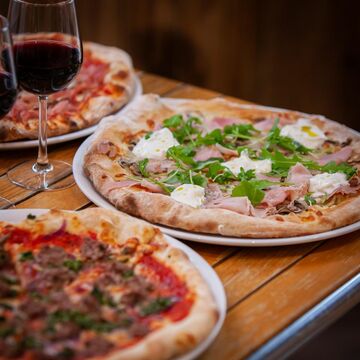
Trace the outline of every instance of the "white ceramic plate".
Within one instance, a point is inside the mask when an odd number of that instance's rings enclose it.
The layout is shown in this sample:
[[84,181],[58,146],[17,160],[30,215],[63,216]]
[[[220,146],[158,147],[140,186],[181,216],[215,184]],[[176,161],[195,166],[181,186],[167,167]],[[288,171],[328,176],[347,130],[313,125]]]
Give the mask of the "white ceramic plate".
[[[181,242],[169,236],[165,235],[166,239],[172,246],[180,249],[186,253],[191,261],[201,274],[203,278],[207,283],[214,297],[219,313],[219,318],[210,335],[192,351],[182,356],[177,358],[177,360],[191,360],[196,358],[210,346],[220,331],[225,319],[227,305],[225,292],[222,284],[218,276],[211,266],[198,254],[192,249]],[[25,219],[28,214],[39,215],[48,211],[47,209],[16,209],[14,210],[0,210],[0,221],[5,221],[15,223],[19,222]]]
[[[49,137],[47,142],[49,146],[50,145],[61,143],[88,136],[94,132],[98,124],[93,125],[93,126],[66,134],[52,137]],[[0,150],[8,150],[29,148],[33,148],[38,146],[38,140],[22,140],[10,142],[0,143]],[[141,82],[138,76],[135,74],[135,87],[134,92],[131,98],[128,103],[123,106],[115,115],[117,115],[125,110],[127,106],[131,104],[135,99],[141,95],[143,91]]]
[[[156,225],[166,234],[181,239],[204,243],[221,245],[234,246],[260,247],[267,246],[275,246],[292,245],[323,240],[343,235],[360,229],[360,221],[353,224],[333,230],[317,234],[293,237],[275,238],[262,238],[254,239],[250,238],[230,237],[218,235],[198,233],[175,229],[161,225]],[[86,152],[92,141],[93,135],[82,143],[75,155],[73,162],[73,173],[76,183],[84,194],[93,202],[100,207],[116,210],[116,208],[95,189],[92,184],[83,171],[83,160]],[[168,99],[168,103],[182,101],[182,99]],[[272,108],[261,106],[258,107],[280,111],[284,109]],[[238,105],[247,107],[249,105]]]

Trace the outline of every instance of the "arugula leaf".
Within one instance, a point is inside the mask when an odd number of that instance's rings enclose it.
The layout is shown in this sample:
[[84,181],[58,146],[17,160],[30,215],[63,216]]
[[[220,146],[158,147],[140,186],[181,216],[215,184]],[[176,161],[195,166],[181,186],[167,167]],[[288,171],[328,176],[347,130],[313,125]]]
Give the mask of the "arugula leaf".
[[272,172],[284,177],[287,176],[289,169],[297,163],[301,163],[306,167],[311,170],[315,170],[332,173],[338,172],[342,172],[346,175],[348,179],[352,177],[357,171],[356,167],[354,167],[344,162],[337,165],[335,162],[330,162],[324,165],[321,165],[316,162],[312,160],[305,159],[296,154],[290,157],[287,157],[277,150],[273,154],[266,149],[262,149],[262,158],[267,159],[271,159],[272,163]]
[[150,132],[149,132],[146,134],[145,134],[144,138],[147,140],[150,138],[153,133],[151,130]]
[[251,147],[243,146],[239,146],[241,147],[237,147],[236,150],[240,156],[242,152],[242,151],[246,150],[247,151],[250,158],[257,158],[257,155],[255,150],[250,148]]
[[206,186],[207,182],[206,178],[199,174],[193,174],[191,170],[184,171],[178,170],[172,170],[169,175],[163,182],[169,184],[191,184],[198,185],[204,187]]
[[238,180],[241,181],[247,181],[252,179],[255,178],[255,171],[256,170],[252,169],[245,171],[241,166],[239,174],[237,176]]
[[333,161],[330,162],[320,167],[319,170],[330,173],[342,172],[343,173],[347,176],[347,179],[351,178],[357,171],[357,168],[352,166],[345,162],[343,162],[339,164],[337,164]]
[[96,286],[92,289],[91,295],[95,297],[98,302],[102,305],[106,305],[111,307],[115,307],[116,305],[111,298],[107,296]]
[[183,169],[186,168],[186,165],[191,165],[193,166],[197,164],[193,158],[195,154],[195,153],[192,146],[187,146],[177,145],[179,146],[174,146],[169,148],[166,154],[167,158],[170,158],[174,160],[179,167]]
[[228,136],[232,137],[236,139],[243,139],[247,140],[252,138],[253,136],[254,138],[254,133],[256,133],[259,131],[254,128],[252,124],[234,124],[232,125],[228,125],[224,127],[224,134]]
[[192,135],[200,133],[200,130],[194,127],[194,124],[200,124],[203,122],[199,118],[195,117],[191,117],[185,121],[182,115],[178,114],[168,119],[164,120],[163,123],[164,127],[170,128],[174,136],[181,144],[187,141],[194,143],[194,140],[192,139]]
[[183,115],[177,114],[169,118],[164,120],[163,122],[163,126],[169,128],[176,128],[180,126],[180,125],[184,125]]
[[142,176],[145,177],[149,177],[149,174],[147,170],[146,169],[147,163],[148,165],[149,159],[147,158],[144,159],[139,161],[138,164],[139,170]]
[[309,194],[306,194],[304,197],[305,202],[309,205],[311,206],[312,205],[316,204],[316,200]]
[[213,145],[217,143],[222,144],[224,140],[223,137],[223,135],[220,129],[215,129],[208,133],[207,133],[203,136],[199,134],[197,139],[196,142],[196,146],[207,145]]
[[210,159],[203,161],[199,161],[193,168],[194,171],[199,171],[209,167],[209,165],[216,163],[220,163],[224,161],[222,158],[210,158]]
[[265,144],[266,149],[270,149],[273,145],[276,145],[284,149],[288,150],[292,152],[299,152],[305,154],[306,154],[312,151],[308,148],[304,146],[298,142],[287,136],[283,136],[282,137],[280,128],[278,127],[279,119],[276,119],[272,128],[269,132],[266,139],[266,146]]
[[265,191],[261,190],[261,186],[260,186],[255,183],[251,181],[242,181],[241,183],[232,190],[232,195],[230,196],[236,197],[247,196],[251,203],[255,206],[261,203],[265,195]]

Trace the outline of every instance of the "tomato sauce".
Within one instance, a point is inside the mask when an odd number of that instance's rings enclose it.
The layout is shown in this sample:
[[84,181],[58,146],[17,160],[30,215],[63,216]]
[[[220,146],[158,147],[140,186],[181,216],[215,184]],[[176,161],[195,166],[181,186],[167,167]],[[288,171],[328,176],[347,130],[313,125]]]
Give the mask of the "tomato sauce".
[[140,263],[146,267],[147,271],[151,273],[155,276],[157,281],[161,286],[164,293],[168,296],[172,296],[181,299],[162,314],[164,314],[173,321],[179,321],[188,315],[193,304],[193,300],[190,296],[189,291],[185,283],[167,266],[163,264],[158,261],[153,257],[149,255],[146,255],[141,258]]

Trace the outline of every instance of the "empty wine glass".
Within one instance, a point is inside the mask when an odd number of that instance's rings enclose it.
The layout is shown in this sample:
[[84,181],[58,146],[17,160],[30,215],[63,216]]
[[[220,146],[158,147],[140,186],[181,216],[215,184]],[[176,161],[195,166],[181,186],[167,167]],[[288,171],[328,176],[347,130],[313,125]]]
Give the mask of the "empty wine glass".
[[8,172],[8,179],[15,184],[31,190],[52,190],[65,188],[73,184],[73,178],[68,176],[71,172],[71,165],[63,161],[57,160],[49,161],[47,153],[47,105],[48,95],[64,89],[74,78],[80,69],[83,59],[82,46],[79,34],[74,0],[11,0],[9,10],[9,20],[14,42],[14,58],[19,84],[23,89],[38,96],[39,106],[39,144],[37,162],[26,161],[16,166]]

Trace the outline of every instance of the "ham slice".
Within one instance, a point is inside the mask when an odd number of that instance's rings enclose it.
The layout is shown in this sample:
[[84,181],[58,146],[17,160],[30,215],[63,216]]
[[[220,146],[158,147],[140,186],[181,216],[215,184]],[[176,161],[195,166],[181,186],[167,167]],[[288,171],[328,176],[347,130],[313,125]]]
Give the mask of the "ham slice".
[[312,176],[309,170],[300,163],[297,163],[297,164],[291,167],[288,174],[287,181],[296,185],[301,185],[306,184],[308,185],[309,180]]
[[249,216],[253,215],[253,207],[251,203],[247,197],[229,197],[227,198],[220,198],[208,203],[205,207],[208,208],[219,208],[237,212],[237,213]]
[[293,201],[306,194],[308,189],[308,184],[303,184],[298,186],[280,187],[275,187],[267,191],[263,200],[261,204],[266,206],[270,206],[270,207],[278,205],[282,203],[289,198],[292,202]]
[[171,161],[169,160],[165,160],[149,159],[149,161],[146,167],[146,169],[148,172],[156,174],[161,173],[168,172],[172,170],[176,169],[176,168],[175,164]]
[[195,157],[194,158],[195,161],[205,161],[211,158],[222,158],[222,155],[220,151],[214,146],[202,146],[196,153]]
[[[272,117],[265,118],[265,119],[258,122],[254,125],[255,128],[261,131],[268,131],[273,127],[276,117],[277,119],[279,115],[277,113],[276,116]],[[288,124],[292,124],[290,120],[283,117],[282,116],[279,120],[279,127],[281,127]]]
[[227,148],[219,144],[217,144],[215,145],[220,152],[221,154],[234,156],[238,156],[238,152],[235,150]]
[[145,179],[143,179],[140,184],[141,186],[145,188],[151,192],[156,193],[165,193],[165,191],[160,186],[149,181]]
[[349,146],[347,146],[336,152],[332,154],[326,155],[319,159],[318,162],[320,165],[324,165],[332,161],[336,162],[338,164],[342,162],[346,162],[350,157],[352,153],[352,148]]
[[207,122],[206,127],[209,131],[220,128],[221,129],[228,125],[232,125],[236,123],[240,123],[238,119],[228,118],[218,117],[214,117],[209,121]]

